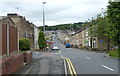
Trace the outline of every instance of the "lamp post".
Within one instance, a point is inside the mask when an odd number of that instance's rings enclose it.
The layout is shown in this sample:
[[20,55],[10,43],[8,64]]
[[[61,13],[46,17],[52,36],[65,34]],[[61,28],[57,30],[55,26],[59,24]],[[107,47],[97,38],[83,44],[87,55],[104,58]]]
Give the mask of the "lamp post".
[[45,36],[45,19],[44,8],[44,4],[46,4],[46,2],[43,2],[43,31]]

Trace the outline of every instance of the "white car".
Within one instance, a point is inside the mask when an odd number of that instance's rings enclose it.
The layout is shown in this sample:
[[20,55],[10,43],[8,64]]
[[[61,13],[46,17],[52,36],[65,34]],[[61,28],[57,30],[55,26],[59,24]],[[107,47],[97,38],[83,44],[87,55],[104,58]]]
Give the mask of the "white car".
[[58,50],[60,49],[56,46],[54,46],[53,45],[52,50]]

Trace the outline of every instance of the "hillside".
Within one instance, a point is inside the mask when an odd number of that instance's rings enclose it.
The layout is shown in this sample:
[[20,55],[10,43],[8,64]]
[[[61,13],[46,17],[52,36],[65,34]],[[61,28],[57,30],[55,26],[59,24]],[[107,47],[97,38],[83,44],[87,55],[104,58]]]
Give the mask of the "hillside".
[[[78,30],[81,26],[81,25],[85,23],[82,22],[77,22],[79,23],[69,24],[61,24],[53,26],[45,26],[45,29],[48,30]],[[43,26],[39,26],[39,29],[42,30],[43,30]]]

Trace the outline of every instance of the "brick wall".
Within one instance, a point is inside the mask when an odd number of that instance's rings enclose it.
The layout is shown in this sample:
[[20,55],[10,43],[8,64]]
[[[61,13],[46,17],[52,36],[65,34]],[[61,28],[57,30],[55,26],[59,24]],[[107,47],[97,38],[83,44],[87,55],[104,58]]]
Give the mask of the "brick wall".
[[23,53],[24,61],[25,63],[29,63],[32,59],[32,52],[30,51]]
[[23,54],[18,54],[16,55],[10,56],[1,61],[0,62],[0,74],[3,74],[1,75],[6,74],[10,74],[14,73],[18,70],[23,66]]

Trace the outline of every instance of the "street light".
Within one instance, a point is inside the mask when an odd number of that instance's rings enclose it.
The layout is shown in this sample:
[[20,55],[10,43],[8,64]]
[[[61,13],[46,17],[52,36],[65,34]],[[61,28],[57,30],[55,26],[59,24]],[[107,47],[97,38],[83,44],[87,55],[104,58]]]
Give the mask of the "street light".
[[46,4],[46,2],[43,2],[43,26],[44,36],[45,34],[45,19],[44,8],[44,4]]

